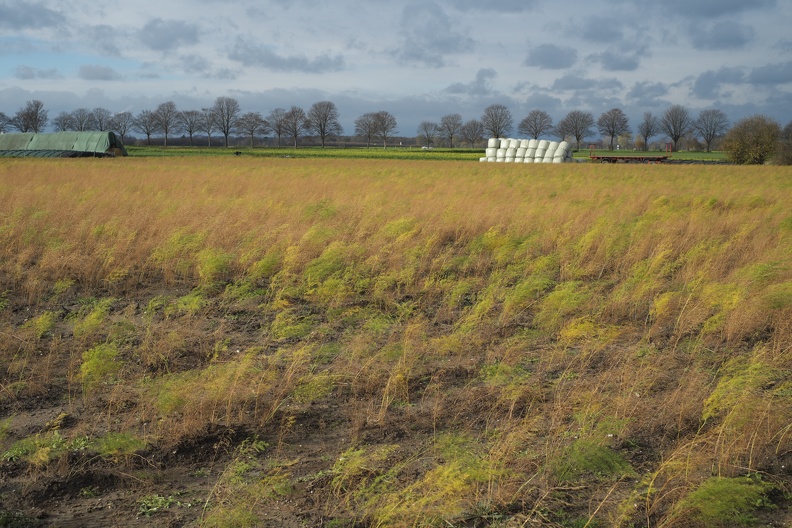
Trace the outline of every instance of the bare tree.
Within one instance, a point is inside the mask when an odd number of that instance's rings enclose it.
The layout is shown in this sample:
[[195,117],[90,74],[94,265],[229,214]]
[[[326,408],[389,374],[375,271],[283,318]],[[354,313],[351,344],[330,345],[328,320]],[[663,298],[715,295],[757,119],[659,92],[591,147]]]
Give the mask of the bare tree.
[[395,117],[390,113],[386,111],[379,111],[374,114],[375,128],[375,136],[383,142],[383,148],[387,148],[387,140],[397,132],[397,122]]
[[714,140],[722,136],[727,131],[729,124],[728,118],[722,110],[714,109],[702,110],[697,118],[692,124],[693,129],[698,133],[705,143],[707,152],[711,152],[711,146]]
[[132,113],[128,111],[120,112],[113,115],[110,121],[109,127],[119,134],[122,143],[124,143],[126,136],[130,130],[134,127],[135,119]]
[[259,112],[248,112],[241,115],[237,120],[237,128],[240,130],[245,132],[250,138],[250,147],[254,147],[254,139],[257,134],[264,133],[269,130],[269,125]]
[[484,111],[480,121],[491,137],[499,138],[507,136],[511,133],[513,123],[513,119],[510,111],[504,105],[494,104],[487,107]]
[[62,111],[52,121],[53,126],[56,132],[68,131],[74,129],[73,119],[70,113]]
[[436,137],[440,128],[438,124],[430,121],[424,121],[419,124],[419,126],[417,130],[418,136],[427,147],[434,144],[435,137]]
[[438,131],[441,137],[447,140],[450,148],[454,148],[454,138],[458,136],[463,123],[461,114],[456,113],[443,116],[440,121]]
[[91,111],[86,108],[76,108],[71,114],[73,128],[77,131],[83,131],[94,130],[96,127],[94,117]]
[[576,149],[579,150],[581,141],[593,134],[594,119],[592,113],[578,110],[572,110],[555,126],[556,135],[561,138],[574,137],[576,141]]
[[300,138],[308,128],[305,111],[301,108],[293,105],[286,113],[283,120],[285,134],[292,138],[294,147],[297,148],[299,136]]
[[178,113],[177,118],[180,128],[187,133],[189,140],[189,146],[193,146],[193,138],[196,132],[200,131],[203,115],[200,111],[194,110],[186,110]]
[[237,117],[240,112],[240,105],[236,99],[228,97],[218,97],[212,109],[216,125],[225,137],[225,147],[229,147],[229,136],[236,126],[236,121]]
[[476,143],[483,139],[485,130],[481,122],[475,119],[471,119],[463,124],[460,130],[460,138],[469,144],[471,148],[475,147]]
[[136,117],[134,123],[135,129],[146,135],[147,141],[147,145],[151,145],[151,136],[159,131],[159,123],[153,111],[148,110],[142,110]]
[[107,130],[110,126],[112,114],[108,109],[97,107],[92,110],[92,114],[94,119],[94,123],[96,127],[96,130],[103,131]]
[[315,132],[320,137],[322,148],[325,148],[325,142],[327,137],[337,136],[343,134],[343,128],[339,121],[339,113],[335,104],[330,101],[322,101],[313,104],[307,113],[306,120],[307,130]]
[[644,145],[644,150],[648,150],[650,138],[658,134],[660,130],[659,119],[650,112],[645,112],[643,115],[643,119],[638,128],[638,134],[643,139]]
[[281,139],[285,132],[285,122],[286,110],[282,108],[275,108],[268,114],[267,120],[273,133],[277,136],[277,147],[281,147]]
[[614,138],[631,132],[628,119],[625,113],[620,108],[614,108],[600,115],[597,121],[597,126],[600,133],[605,137],[610,139],[609,149],[612,151],[614,148]]
[[44,103],[39,100],[32,100],[26,102],[25,106],[19,109],[16,113],[10,120],[10,124],[15,128],[21,132],[32,132],[37,133],[43,131],[46,127],[48,123],[48,111],[44,109]]
[[367,147],[368,149],[372,141],[376,134],[376,118],[374,113],[367,113],[359,117],[354,120],[355,128],[355,135],[366,139]]
[[164,135],[164,146],[167,146],[168,136],[170,132],[177,132],[179,129],[179,113],[176,104],[172,101],[159,104],[154,112],[154,116],[158,124],[158,128]]
[[674,151],[678,151],[678,144],[679,140],[691,131],[692,125],[692,120],[687,109],[681,105],[673,105],[666,110],[660,119],[660,126],[662,131],[672,140]]
[[550,115],[543,111],[542,110],[534,109],[518,124],[518,132],[533,139],[537,139],[544,133],[552,131],[553,127],[553,121]]
[[11,118],[2,112],[0,112],[0,133],[5,133],[10,124]]
[[214,108],[203,108],[201,111],[201,117],[199,123],[199,129],[207,133],[208,146],[211,147],[211,136],[216,126],[216,119],[215,115]]

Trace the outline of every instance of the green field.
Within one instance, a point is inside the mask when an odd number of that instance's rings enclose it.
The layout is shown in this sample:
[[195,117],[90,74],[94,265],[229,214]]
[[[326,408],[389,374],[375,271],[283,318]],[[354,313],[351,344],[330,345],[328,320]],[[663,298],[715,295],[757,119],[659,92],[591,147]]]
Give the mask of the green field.
[[[480,157],[484,156],[484,149],[440,149],[424,150],[419,147],[391,147],[384,149],[378,146],[367,148],[356,147],[342,148],[303,147],[299,148],[247,147],[179,147],[131,146],[126,149],[132,157],[206,156],[235,156],[238,151],[241,156],[263,158],[320,158],[369,159],[390,159],[479,161]],[[683,151],[672,154],[670,158],[680,160],[721,161],[726,158],[722,152]],[[664,152],[651,151],[647,152],[624,150],[616,151],[596,150],[595,155],[615,155],[623,156],[640,155],[665,155]],[[589,149],[582,149],[573,156],[582,159],[588,158],[590,153]]]

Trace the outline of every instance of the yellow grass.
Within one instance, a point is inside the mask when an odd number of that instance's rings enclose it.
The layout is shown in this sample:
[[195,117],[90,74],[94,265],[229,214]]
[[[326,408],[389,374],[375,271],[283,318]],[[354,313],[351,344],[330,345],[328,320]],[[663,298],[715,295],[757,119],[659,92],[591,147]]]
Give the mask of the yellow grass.
[[[311,159],[132,158],[115,160],[3,160],[0,166],[0,397],[6,415],[17,402],[50,393],[87,406],[74,433],[130,432],[163,450],[212,426],[247,429],[267,436],[277,473],[263,459],[238,475],[277,474],[278,492],[263,496],[225,494],[220,509],[258,516],[286,494],[298,501],[302,482],[331,482],[312,503],[315,518],[398,526],[510,517],[514,522],[595,520],[605,526],[675,522],[675,506],[709,478],[757,474],[777,488],[789,490],[788,474],[779,469],[792,447],[792,169],[774,167],[635,166],[580,164],[523,167],[459,162]],[[304,461],[311,456],[300,448],[310,438],[323,444],[326,459],[311,461],[324,469],[314,475],[284,460],[288,452]],[[315,430],[302,423],[314,411],[333,419]],[[10,449],[13,433],[0,446]]]

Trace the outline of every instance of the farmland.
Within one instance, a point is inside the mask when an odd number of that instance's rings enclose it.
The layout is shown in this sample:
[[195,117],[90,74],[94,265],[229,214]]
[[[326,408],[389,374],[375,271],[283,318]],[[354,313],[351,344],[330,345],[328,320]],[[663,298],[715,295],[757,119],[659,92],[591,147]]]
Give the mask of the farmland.
[[791,517],[792,463],[792,169],[783,167],[582,165],[578,164],[522,166],[434,160],[177,156],[90,160],[3,160],[0,172],[0,526],[491,526],[606,527],[787,526]]

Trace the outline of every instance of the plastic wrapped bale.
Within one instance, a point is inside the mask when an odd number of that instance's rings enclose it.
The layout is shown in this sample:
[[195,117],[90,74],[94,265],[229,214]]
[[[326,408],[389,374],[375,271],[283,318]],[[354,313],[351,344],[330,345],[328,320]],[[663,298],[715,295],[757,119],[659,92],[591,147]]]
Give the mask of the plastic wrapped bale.
[[527,148],[521,147],[516,150],[515,159],[516,162],[522,162],[525,157],[526,152]]
[[505,157],[507,162],[513,162],[516,156],[516,148],[511,147],[507,149],[506,148],[506,152]]
[[509,148],[511,140],[508,138],[502,138],[500,139],[499,148],[501,149],[505,149]]
[[510,148],[516,149],[520,147],[520,141],[522,140],[511,138],[513,139],[510,139]]
[[526,150],[525,157],[524,155],[525,160],[524,161],[528,163],[533,163],[536,152],[536,147],[530,147]]
[[497,149],[496,157],[497,161],[502,161],[505,159],[506,153],[507,148],[501,148]]
[[522,139],[521,141],[520,139],[520,148],[527,149],[529,148],[530,140],[526,139]]
[[531,148],[534,149],[538,148],[539,142],[537,139],[530,139],[529,141],[528,148],[531,149]]
[[487,148],[489,149],[493,148],[496,149],[499,147],[500,141],[498,138],[490,138],[488,139]]
[[569,151],[569,145],[567,141],[563,141],[558,144],[558,148],[555,150],[554,157],[554,161],[559,158],[563,160],[567,158]]
[[538,145],[536,151],[534,158],[540,163],[544,157],[546,151],[549,144],[548,140],[541,140]]
[[487,157],[480,157],[479,160],[481,162],[488,162],[489,160],[489,158]]
[[498,149],[496,148],[486,148],[485,153],[486,157],[490,158],[494,158],[497,157],[497,153]]
[[558,146],[558,142],[553,141],[548,143],[548,146],[542,161],[545,163],[552,163],[555,152]]

